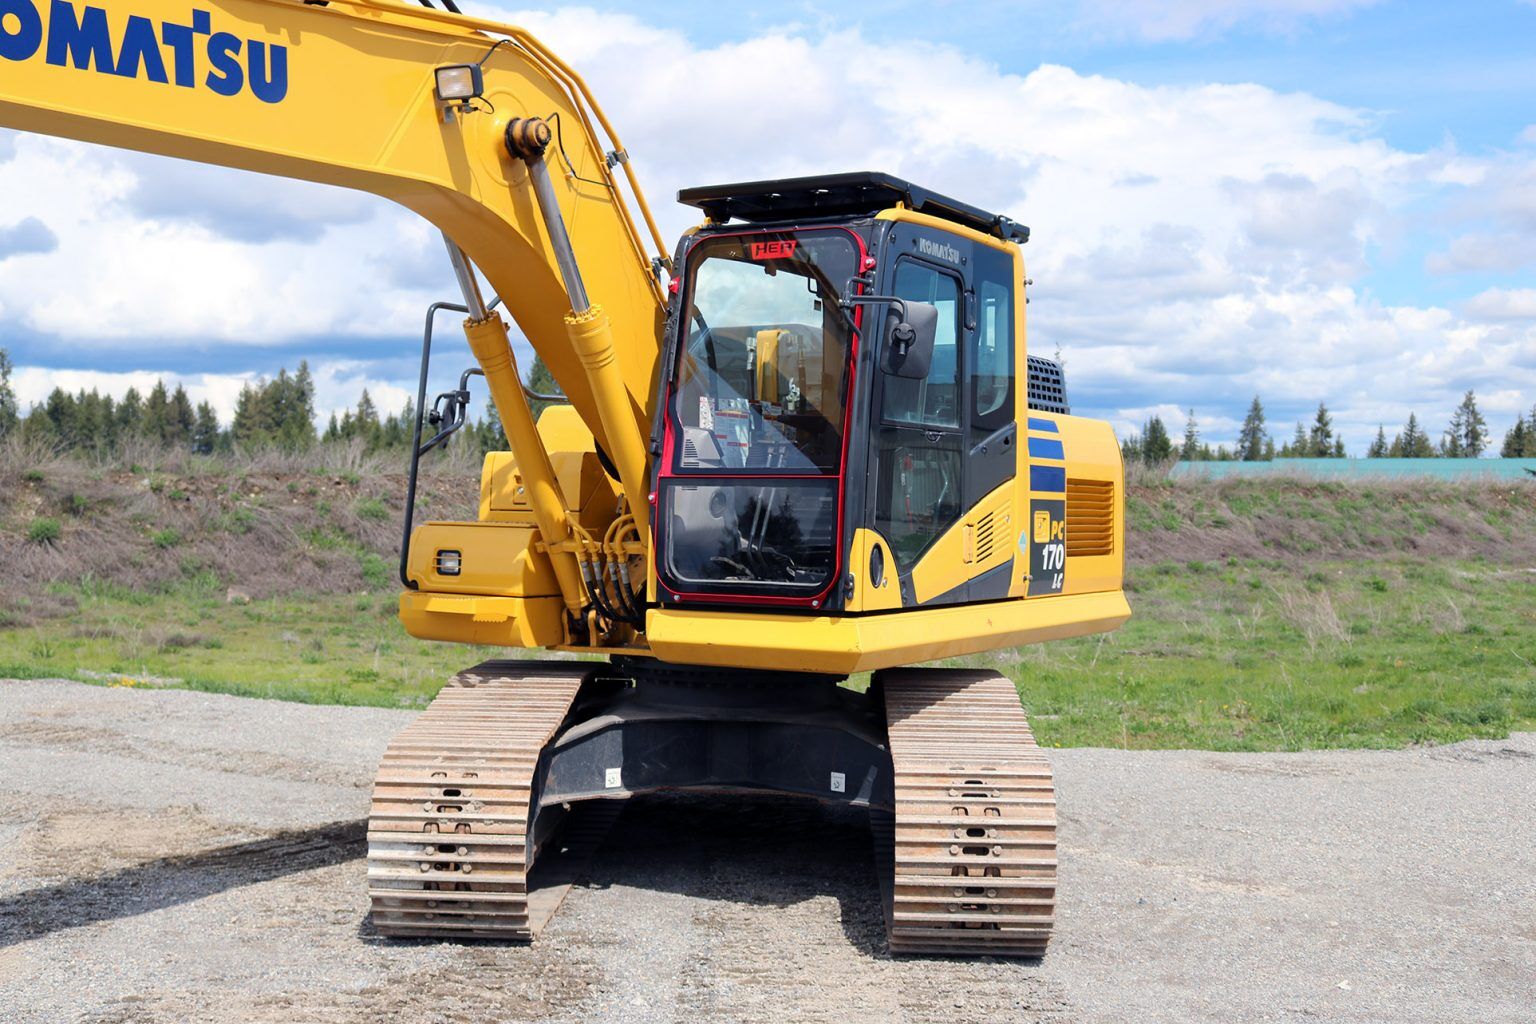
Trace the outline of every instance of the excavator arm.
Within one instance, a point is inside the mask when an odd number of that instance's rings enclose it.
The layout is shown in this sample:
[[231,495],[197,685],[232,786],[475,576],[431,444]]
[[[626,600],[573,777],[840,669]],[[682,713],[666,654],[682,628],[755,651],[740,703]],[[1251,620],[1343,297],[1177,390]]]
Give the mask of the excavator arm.
[[[665,297],[658,276],[666,251],[632,175],[627,153],[578,76],[523,30],[436,9],[387,0],[223,0],[207,3],[143,0],[100,6],[66,0],[0,0],[0,126],[358,189],[394,200],[432,222],[477,265],[606,452],[636,451],[649,429]],[[590,301],[611,323],[611,359],[629,417],[599,407],[589,369],[571,340],[571,300],[553,235],[531,186],[532,162],[513,155],[506,142],[509,123],[539,118],[548,126],[547,177]],[[435,70],[452,64],[475,68],[484,93],[466,102],[446,102],[437,95]],[[638,226],[622,196],[618,167],[644,218]],[[367,286],[338,269],[338,286]]]

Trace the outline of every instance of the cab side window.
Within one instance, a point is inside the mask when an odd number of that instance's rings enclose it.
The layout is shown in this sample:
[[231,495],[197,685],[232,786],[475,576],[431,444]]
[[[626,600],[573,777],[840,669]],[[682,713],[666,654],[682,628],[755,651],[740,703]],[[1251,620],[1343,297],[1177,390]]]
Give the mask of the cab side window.
[[894,294],[905,300],[928,303],[937,307],[939,312],[934,351],[928,376],[922,380],[888,377],[885,382],[884,417],[887,422],[955,429],[960,427],[959,348],[960,283],[956,278],[936,268],[904,259],[897,267],[894,282]]
[[972,338],[969,364],[972,429],[977,434],[988,434],[1006,425],[1014,419],[1015,356],[1011,279],[1013,262],[1000,254],[988,254],[977,261],[977,326]]

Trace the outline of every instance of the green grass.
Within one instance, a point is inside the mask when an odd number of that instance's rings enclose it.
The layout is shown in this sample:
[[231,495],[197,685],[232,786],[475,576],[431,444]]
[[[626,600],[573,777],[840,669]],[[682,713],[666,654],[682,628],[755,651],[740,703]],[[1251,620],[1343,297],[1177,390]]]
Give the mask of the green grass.
[[[997,667],[1017,682],[1040,741],[1045,745],[1262,750],[1400,746],[1536,730],[1536,573],[1479,562],[1369,561],[1322,563],[1303,570],[1279,561],[1165,563],[1134,571],[1131,621],[1118,633],[997,653],[953,663]],[[196,576],[170,589],[146,593],[108,584],[52,585],[48,596],[77,606],[67,615],[0,629],[0,677],[64,677],[116,685],[168,686],[317,703],[420,707],[451,674],[489,652],[417,641],[402,632],[389,593],[227,603],[221,582]],[[384,587],[394,566],[375,555],[368,572]]]
[[1473,562],[1434,565],[1412,560],[1319,564],[1302,573],[1280,561],[1161,564],[1136,571],[1130,596],[1134,618],[1117,633],[1003,652],[969,661],[994,667],[1015,679],[1042,744],[1231,750],[1292,750],[1337,747],[1388,747],[1486,737],[1536,728],[1536,572]]
[[0,678],[71,678],[114,685],[165,686],[314,703],[417,707],[426,702],[452,673],[476,660],[473,651],[409,638],[398,623],[393,596],[370,594],[306,599],[285,597],[228,605],[223,587],[210,580],[195,580],[165,592],[145,593],[99,583],[53,588],[55,597],[74,600],[79,608],[67,617],[47,619],[33,626],[0,629]]

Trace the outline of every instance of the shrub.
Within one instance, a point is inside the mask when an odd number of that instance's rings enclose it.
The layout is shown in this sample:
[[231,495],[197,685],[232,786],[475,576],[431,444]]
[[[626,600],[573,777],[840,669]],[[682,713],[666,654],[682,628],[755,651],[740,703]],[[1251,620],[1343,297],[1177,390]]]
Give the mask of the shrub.
[[57,519],[46,517],[41,517],[33,520],[27,529],[27,537],[30,542],[38,544],[52,544],[60,538],[62,532],[60,523]]
[[382,521],[388,518],[388,511],[383,501],[377,498],[369,498],[358,501],[354,510],[359,517],[367,520]]
[[172,527],[153,532],[150,539],[155,546],[163,550],[173,548],[179,545],[182,540],[180,533]]

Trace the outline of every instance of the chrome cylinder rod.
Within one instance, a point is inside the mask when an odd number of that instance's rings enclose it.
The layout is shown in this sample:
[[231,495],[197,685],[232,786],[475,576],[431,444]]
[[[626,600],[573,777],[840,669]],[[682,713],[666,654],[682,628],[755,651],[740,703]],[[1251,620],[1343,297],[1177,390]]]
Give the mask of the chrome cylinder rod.
[[490,315],[481,293],[477,277],[466,255],[453,239],[444,232],[442,236],[470,319],[475,322],[482,322]]

